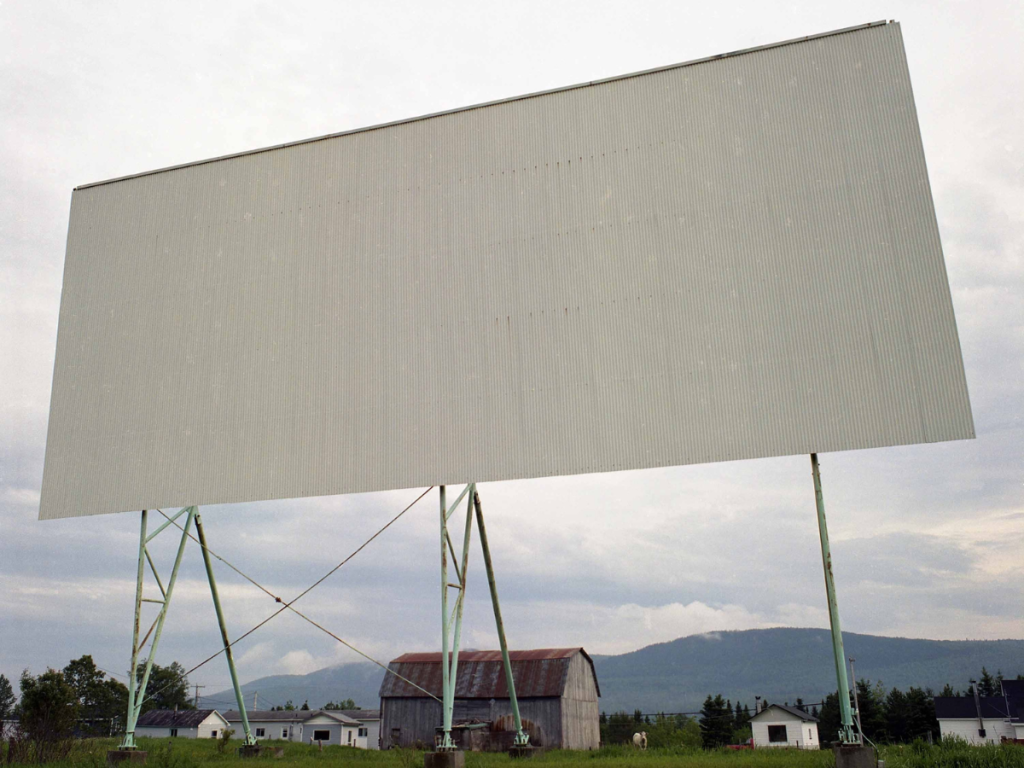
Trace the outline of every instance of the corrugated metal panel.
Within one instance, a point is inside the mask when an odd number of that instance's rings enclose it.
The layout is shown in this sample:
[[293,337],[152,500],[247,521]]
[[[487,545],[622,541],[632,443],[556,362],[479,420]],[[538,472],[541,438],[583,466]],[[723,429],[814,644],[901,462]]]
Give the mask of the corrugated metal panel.
[[52,518],[176,505],[218,503],[637,468],[968,438],[974,434],[958,340],[899,27],[891,23],[610,81],[79,189],[73,195],[40,517]]
[[201,725],[206,718],[215,713],[215,710],[152,710],[138,717],[136,725],[142,727],[164,727],[195,728]]
[[[586,658],[596,687],[596,674],[589,656],[580,648],[509,652],[518,697],[562,697],[572,658],[579,654]],[[437,696],[441,696],[442,684],[441,653],[417,653],[403,655],[390,663],[389,668],[402,678],[392,674],[385,675],[380,690],[380,697],[427,697],[425,693],[409,684],[407,680]],[[455,697],[461,699],[484,698],[508,698],[508,691],[500,651],[474,651],[459,654]]]

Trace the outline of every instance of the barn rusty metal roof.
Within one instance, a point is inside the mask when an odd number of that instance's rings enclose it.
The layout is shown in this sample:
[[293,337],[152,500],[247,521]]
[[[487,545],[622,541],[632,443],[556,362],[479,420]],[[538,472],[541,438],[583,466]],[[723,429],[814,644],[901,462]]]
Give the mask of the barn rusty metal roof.
[[[517,698],[561,697],[567,680],[570,660],[579,652],[586,659],[593,673],[599,697],[600,691],[592,659],[582,647],[509,651]],[[500,651],[467,651],[459,653],[455,698],[509,698]],[[421,688],[440,698],[442,691],[441,652],[404,654],[390,662],[389,669]],[[385,676],[380,689],[380,697],[426,697],[427,693],[414,687],[399,677],[390,674]]]

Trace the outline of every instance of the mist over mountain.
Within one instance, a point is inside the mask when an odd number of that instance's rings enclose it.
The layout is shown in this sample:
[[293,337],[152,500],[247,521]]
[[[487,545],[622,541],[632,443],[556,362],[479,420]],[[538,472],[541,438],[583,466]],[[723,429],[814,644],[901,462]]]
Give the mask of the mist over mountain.
[[[726,698],[753,705],[755,694],[777,702],[794,701],[799,697],[808,703],[821,701],[836,685],[829,630],[779,628],[711,633],[685,637],[615,656],[593,656],[601,692],[600,707],[605,712],[641,710],[645,713],[698,711],[706,695],[720,693]],[[1000,671],[1010,678],[1024,672],[1024,640],[966,641],[939,641],[844,633],[845,652],[856,659],[857,677],[882,682],[887,688],[915,686],[940,690],[946,682],[963,691],[984,665],[993,675]],[[313,709],[330,702],[352,697],[360,707],[376,708],[383,669],[367,661],[325,668],[305,675],[276,675],[259,678],[242,686],[247,706],[252,706],[257,690],[261,709],[291,701],[298,707],[306,700]],[[203,705],[223,709],[234,708],[234,694],[229,690],[203,697]]]

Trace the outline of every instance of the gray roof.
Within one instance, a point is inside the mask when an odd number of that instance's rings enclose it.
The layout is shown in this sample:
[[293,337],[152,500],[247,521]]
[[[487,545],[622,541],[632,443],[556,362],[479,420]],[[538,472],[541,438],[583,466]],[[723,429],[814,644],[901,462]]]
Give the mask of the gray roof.
[[[250,722],[256,721],[265,722],[303,722],[319,715],[325,715],[341,723],[349,725],[355,725],[359,722],[340,710],[275,710],[247,711],[247,717]],[[224,713],[225,719],[231,723],[240,723],[241,719],[238,711],[230,710]]]
[[812,716],[807,712],[795,707],[782,704],[770,704],[760,712],[750,717],[750,721],[764,717],[772,708],[777,709],[795,716],[807,722],[819,722],[818,718]]
[[[978,715],[978,706],[972,696],[950,697],[934,697],[934,705],[937,719],[976,719]],[[1002,696],[994,696],[990,697],[979,697],[981,713],[984,719],[1000,719],[1010,717],[1012,713],[1008,710],[1006,698]]]
[[[252,711],[247,710],[248,720],[301,722],[309,718],[317,710],[266,710],[260,711],[256,710]],[[229,722],[240,722],[241,720],[238,710],[229,710],[224,713],[225,719]]]
[[370,720],[377,720],[381,719],[381,710],[365,709],[354,709],[350,710],[340,710],[344,715],[358,721],[363,722]]
[[218,714],[216,710],[209,709],[199,710],[152,710],[140,716],[135,724],[140,727],[196,728],[212,714]]
[[538,95],[77,189],[72,198],[40,510],[43,519],[182,505],[236,502],[676,465],[970,438],[974,430],[953,310],[899,24],[878,24]]

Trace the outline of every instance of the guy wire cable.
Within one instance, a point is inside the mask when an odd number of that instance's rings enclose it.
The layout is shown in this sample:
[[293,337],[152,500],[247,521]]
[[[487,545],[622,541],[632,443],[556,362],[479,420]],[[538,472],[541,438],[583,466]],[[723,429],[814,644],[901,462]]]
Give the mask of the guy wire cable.
[[[203,547],[191,533],[186,535],[214,557],[226,565],[277,602],[282,604],[281,608],[229,643],[228,647],[233,646],[287,609],[294,613],[361,656],[381,667],[386,672],[395,676],[439,702],[441,700],[422,687],[393,671],[385,665],[357,648],[294,608],[293,604],[321,584],[349,561],[421,500],[433,487],[433,485],[422,492],[419,496],[330,571],[292,600],[286,603],[279,597],[208,547]],[[184,673],[187,676],[224,652],[224,647]],[[162,516],[184,533],[184,529],[161,510],[156,509]],[[148,695],[145,700],[149,701],[173,682]]]

